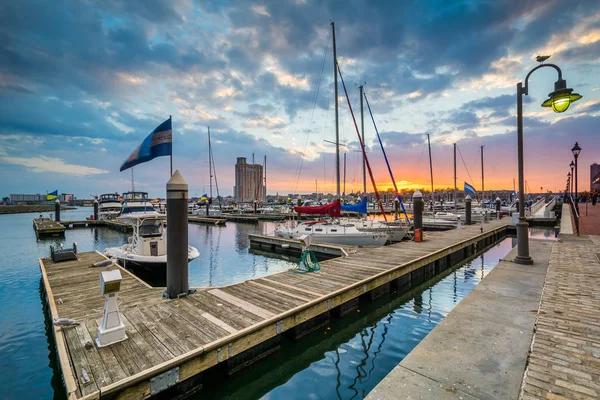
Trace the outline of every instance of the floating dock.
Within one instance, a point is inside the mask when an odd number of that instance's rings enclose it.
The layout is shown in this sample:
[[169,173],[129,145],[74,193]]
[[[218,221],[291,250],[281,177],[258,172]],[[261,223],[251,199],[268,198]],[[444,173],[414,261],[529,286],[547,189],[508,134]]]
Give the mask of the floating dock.
[[[300,256],[302,252],[302,246],[299,240],[270,236],[255,234],[249,234],[250,246],[252,249],[265,250],[274,253],[291,253]],[[311,250],[317,255],[319,260],[323,259],[346,256],[351,253],[356,252],[357,247],[347,246],[343,247],[339,245],[313,242],[311,245]]]
[[40,239],[49,237],[53,237],[64,236],[66,230],[65,226],[60,223],[48,218],[34,218],[33,221],[33,227],[35,231],[37,239]]
[[103,227],[107,227],[111,229],[119,231],[123,233],[132,232],[132,226],[124,223],[112,220],[84,220],[80,221],[65,221],[61,223],[68,229],[72,229],[94,227],[102,226]]
[[408,283],[431,277],[507,235],[508,219],[464,227],[459,230],[427,233],[423,243],[405,242],[379,248],[359,248],[350,255],[321,262],[321,272],[302,274],[287,271],[223,287],[201,288],[196,293],[180,299],[168,300],[161,297],[162,289],[149,287],[124,269],[118,303],[129,339],[100,349],[94,343],[102,316],[104,299],[99,290],[99,274],[105,268],[89,268],[92,264],[106,258],[98,252],[79,253],[79,260],[54,263],[48,259],[40,259],[40,266],[50,317],[73,318],[81,324],[72,328],[54,328],[58,358],[69,399],[127,398],[131,399],[146,398],[159,393],[166,398],[196,390],[202,382],[203,372],[218,365],[230,373],[275,350],[282,333],[296,338],[326,322],[330,317],[343,315],[358,308],[360,298],[366,300],[378,297],[393,287],[405,288]]
[[197,216],[188,216],[188,222],[191,223],[204,224],[208,225],[223,226],[226,224],[226,220],[222,218],[207,217]]

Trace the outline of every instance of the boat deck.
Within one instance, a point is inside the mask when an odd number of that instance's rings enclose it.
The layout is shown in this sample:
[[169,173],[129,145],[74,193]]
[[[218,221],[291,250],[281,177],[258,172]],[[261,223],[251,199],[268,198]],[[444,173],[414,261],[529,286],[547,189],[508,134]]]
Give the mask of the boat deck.
[[104,301],[99,289],[99,274],[105,268],[89,268],[93,263],[105,259],[99,252],[80,253],[78,260],[55,263],[48,259],[40,259],[40,268],[51,317],[74,318],[80,325],[73,328],[54,328],[58,356],[69,398],[145,398],[166,388],[159,383],[171,380],[178,383],[187,380],[220,363],[234,361],[235,357],[283,333],[317,317],[351,309],[351,303],[358,305],[358,296],[390,288],[390,284],[403,284],[419,277],[431,276],[505,235],[510,221],[505,218],[482,225],[468,226],[460,230],[427,233],[423,243],[407,242],[376,248],[360,248],[348,256],[321,262],[322,270],[317,273],[299,274],[288,271],[223,287],[203,288],[196,293],[181,299],[170,300],[160,297],[164,289],[150,287],[122,268],[123,280],[118,302],[129,340],[99,349],[95,344],[97,328],[101,321]]

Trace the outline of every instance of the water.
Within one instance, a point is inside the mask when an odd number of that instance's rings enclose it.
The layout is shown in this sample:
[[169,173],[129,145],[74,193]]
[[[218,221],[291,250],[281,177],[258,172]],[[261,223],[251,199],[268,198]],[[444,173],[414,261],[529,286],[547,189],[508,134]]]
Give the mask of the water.
[[472,261],[442,274],[404,294],[392,293],[374,302],[361,303],[359,311],[340,319],[332,319],[330,324],[297,341],[282,338],[282,349],[277,353],[257,363],[250,369],[239,372],[232,377],[215,379],[205,378],[204,389],[196,398],[209,399],[358,399],[363,398],[477,285],[513,247],[513,238],[506,238]]
[[[65,239],[56,239],[37,241],[32,226],[32,220],[37,214],[0,215],[0,397],[6,399],[53,398],[55,387],[62,395],[61,376],[53,376],[52,359],[46,333],[46,329],[40,296],[40,276],[37,258],[49,256],[49,246],[62,243],[68,248],[76,241],[80,251],[98,250],[102,252],[106,247],[119,246],[125,243],[128,235],[105,228],[67,230]],[[226,227],[211,227],[189,224],[189,243],[199,249],[201,256],[190,263],[189,278],[191,286],[225,285],[278,272],[291,268],[296,263],[293,258],[286,259],[282,257],[273,258],[249,251],[248,233],[265,233],[274,231],[274,223],[240,224],[228,222]],[[82,220],[92,214],[92,208],[81,208],[76,210],[61,211],[62,220]]]

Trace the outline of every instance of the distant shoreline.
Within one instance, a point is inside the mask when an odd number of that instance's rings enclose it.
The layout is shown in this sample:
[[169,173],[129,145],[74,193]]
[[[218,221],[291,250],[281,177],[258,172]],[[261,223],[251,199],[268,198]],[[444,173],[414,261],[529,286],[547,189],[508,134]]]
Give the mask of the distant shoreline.
[[[55,208],[54,205],[0,205],[0,215],[5,214],[31,213],[40,212],[54,212]],[[61,210],[70,210],[75,209],[78,207],[65,206],[61,206]]]

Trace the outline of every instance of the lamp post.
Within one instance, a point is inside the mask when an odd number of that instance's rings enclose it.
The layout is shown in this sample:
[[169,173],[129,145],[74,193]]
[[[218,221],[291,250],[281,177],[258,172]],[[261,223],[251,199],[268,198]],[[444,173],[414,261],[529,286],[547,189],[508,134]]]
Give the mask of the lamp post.
[[570,194],[572,197],[573,191],[573,186],[574,172],[574,167],[575,165],[573,161],[571,161],[570,166],[571,171],[570,175],[573,179],[571,179],[570,184]]
[[558,80],[555,82],[554,91],[549,94],[549,98],[542,103],[542,107],[551,107],[555,112],[560,113],[566,111],[572,102],[579,100],[582,96],[573,92],[573,89],[567,88],[566,82],[562,77],[562,72],[560,68],[553,64],[545,64],[541,63],[530,71],[526,76],[524,86],[522,82],[517,83],[517,122],[518,144],[518,166],[519,188],[519,201],[520,205],[519,220],[517,224],[517,232],[518,254],[513,261],[520,264],[533,264],[533,260],[529,254],[528,231],[528,225],[525,215],[524,177],[523,142],[523,95],[528,95],[528,80],[532,73],[537,70],[544,67],[550,67],[555,69],[558,74]]
[[570,190],[571,180],[571,176],[572,176],[570,172],[567,175],[568,179],[567,180],[567,192],[569,192],[569,197],[571,194]]
[[579,201],[578,196],[578,157],[581,151],[581,149],[578,144],[578,142],[576,142],[574,146],[571,150],[573,154],[575,162],[575,173],[574,177],[575,193],[575,203],[577,210],[577,212],[579,212],[578,205]]

